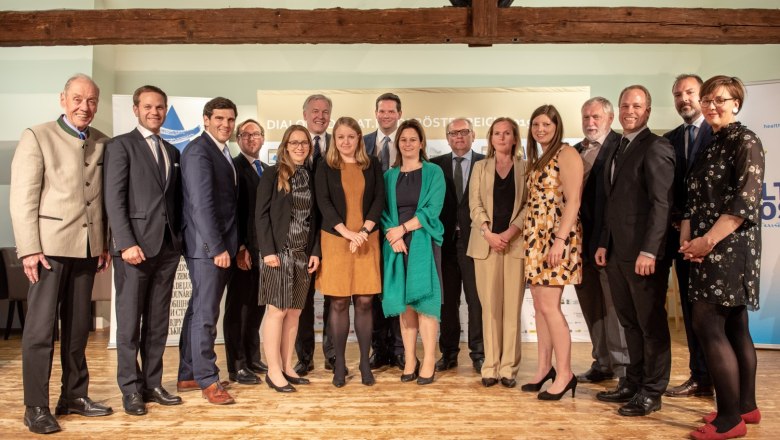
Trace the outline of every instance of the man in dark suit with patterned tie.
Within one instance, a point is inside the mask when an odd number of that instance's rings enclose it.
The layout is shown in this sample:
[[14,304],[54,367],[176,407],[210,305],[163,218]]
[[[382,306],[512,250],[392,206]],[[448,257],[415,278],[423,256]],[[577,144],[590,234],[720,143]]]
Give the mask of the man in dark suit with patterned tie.
[[687,174],[698,155],[710,141],[712,130],[704,119],[699,102],[699,91],[703,81],[699,76],[692,74],[682,74],[676,78],[672,90],[676,110],[683,120],[682,124],[664,135],[674,147],[676,159],[674,182],[674,203],[672,211],[671,226],[668,233],[667,246],[668,255],[673,256],[676,272],[689,352],[690,377],[680,385],[667,390],[665,395],[670,397],[713,396],[712,384],[703,353],[692,327],[692,304],[688,299],[688,281],[690,269],[690,262],[683,259],[679,251],[680,226],[687,199]]
[[581,108],[583,132],[585,136],[582,142],[575,145],[583,160],[585,175],[580,210],[580,215],[583,231],[582,251],[583,267],[582,282],[575,286],[578,299],[589,333],[592,344],[592,355],[593,361],[589,370],[577,376],[580,382],[597,383],[617,377],[623,382],[628,361],[628,351],[623,330],[618,319],[612,299],[605,269],[597,265],[594,259],[602,230],[604,209],[606,201],[605,185],[603,172],[609,158],[620,143],[621,136],[610,128],[614,118],[613,106],[605,97],[595,97],[586,101]]
[[[137,89],[133,96],[133,111],[138,119],[138,126],[132,131],[111,139],[107,145],[104,160],[104,199],[111,232],[110,249],[114,256],[116,297],[117,380],[123,395],[123,406],[126,413],[132,415],[143,415],[147,413],[145,402],[153,401],[163,405],[175,405],[183,403],[180,397],[171,395],[162,387],[163,355],[167,338],[172,288],[181,253],[180,213],[181,209],[180,154],[178,150],[160,137],[160,129],[165,120],[167,108],[167,95],[159,88],[147,85]],[[141,365],[137,360],[140,351]]]
[[256,194],[262,172],[268,166],[259,160],[259,154],[264,142],[264,129],[257,121],[250,119],[238,125],[236,132],[240,153],[232,159],[238,176],[238,197],[237,210],[239,251],[236,256],[233,274],[227,288],[223,321],[226,357],[230,381],[251,385],[260,383],[256,374],[267,372],[267,366],[261,362],[259,330],[266,306],[258,306],[258,294],[260,283],[260,267],[262,260],[259,253],[255,230],[255,214]]
[[[377,156],[380,160],[383,172],[388,170],[395,161],[397,153],[394,145],[397,128],[402,115],[401,100],[396,94],[388,92],[379,96],[375,102],[375,113],[378,129],[363,136],[367,154]],[[400,332],[400,323],[398,317],[385,318],[381,303],[381,295],[376,295],[373,300],[373,314],[372,353],[370,359],[370,368],[377,369],[387,365],[393,365],[403,369],[405,364],[402,338]]]
[[[331,135],[327,132],[330,122],[332,107],[332,100],[323,94],[313,94],[306,99],[303,105],[303,117],[306,122],[306,127],[312,139],[311,169],[316,170],[318,161],[322,159],[330,143]],[[294,369],[299,376],[304,376],[315,367],[313,361],[315,344],[314,317],[315,274],[312,274],[312,279],[306,302],[300,316],[295,348],[298,359]],[[327,324],[329,308],[329,298],[325,295],[323,306],[323,315],[322,346],[325,359],[324,368],[332,371],[335,360],[335,353],[332,342],[327,334]]]
[[469,178],[474,165],[478,161],[484,159],[484,155],[473,151],[471,147],[475,138],[472,122],[465,118],[456,118],[447,125],[446,132],[447,140],[452,152],[434,158],[430,161],[442,168],[445,178],[446,190],[443,208],[440,217],[445,229],[442,247],[442,292],[441,329],[439,343],[442,355],[436,364],[436,371],[444,371],[457,367],[461,329],[460,316],[461,292],[464,292],[468,309],[468,346],[473,367],[479,373],[484,362],[484,349],[482,333],[482,311],[477,291],[473,259],[465,254],[468,247],[470,227],[469,192],[468,188]]
[[233,133],[237,112],[235,104],[227,98],[218,97],[211,100],[204,106],[203,115],[205,130],[201,135],[187,145],[182,154],[181,163],[183,181],[183,223],[184,253],[192,283],[192,294],[184,317],[180,342],[180,360],[177,387],[178,391],[202,390],[202,396],[213,404],[232,404],[234,400],[220,380],[214,348],[221,298],[231,274],[231,260],[238,252],[237,213],[237,176],[227,143]]

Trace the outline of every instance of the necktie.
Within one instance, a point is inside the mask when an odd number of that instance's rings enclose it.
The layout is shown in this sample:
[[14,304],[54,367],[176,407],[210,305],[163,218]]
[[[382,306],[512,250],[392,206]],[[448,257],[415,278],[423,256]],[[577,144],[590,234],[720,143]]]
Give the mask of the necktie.
[[381,160],[383,171],[389,170],[390,165],[389,152],[390,144],[390,138],[387,136],[385,136],[383,142],[380,161]]
[[615,170],[619,164],[619,161],[622,154],[624,154],[630,141],[629,139],[624,137],[621,141],[621,143],[614,156],[612,166],[612,181],[614,181]]
[[157,157],[157,164],[158,170],[162,183],[165,184],[166,180],[167,171],[165,163],[165,158],[162,151],[161,146],[161,140],[158,135],[152,135],[151,137],[153,145],[155,149],[155,153]]
[[686,128],[688,142],[686,156],[687,160],[687,164],[690,166],[693,160],[695,153],[694,149],[695,139],[695,125],[688,125]]
[[318,135],[314,137],[314,146],[313,157],[313,161],[315,161],[321,156],[320,137],[319,135]]
[[462,163],[465,159],[462,157],[455,157],[454,159],[456,163],[454,173],[454,182],[457,200],[460,203],[463,197],[464,190],[463,179]]
[[260,161],[257,159],[256,158],[253,162],[253,164],[255,168],[258,175],[258,176],[262,176],[262,169]]
[[83,132],[79,132],[78,135],[79,139],[82,140],[86,140],[86,134]]

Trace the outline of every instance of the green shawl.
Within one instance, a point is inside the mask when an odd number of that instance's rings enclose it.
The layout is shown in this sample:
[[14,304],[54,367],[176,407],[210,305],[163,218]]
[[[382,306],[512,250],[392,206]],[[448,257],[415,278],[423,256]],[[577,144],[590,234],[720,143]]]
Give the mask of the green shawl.
[[[422,184],[417,209],[415,214],[423,228],[411,231],[412,237],[408,251],[408,267],[413,268],[407,275],[402,253],[394,252],[388,241],[383,239],[383,261],[384,265],[382,306],[385,316],[396,316],[406,311],[407,305],[422,314],[440,319],[441,305],[441,288],[433,254],[432,241],[441,247],[443,239],[444,228],[439,216],[443,206],[445,191],[445,181],[442,168],[423,160],[422,165]],[[396,185],[400,172],[400,167],[393,167],[384,174],[386,193],[386,204],[380,220],[383,231],[399,225],[396,195]]]

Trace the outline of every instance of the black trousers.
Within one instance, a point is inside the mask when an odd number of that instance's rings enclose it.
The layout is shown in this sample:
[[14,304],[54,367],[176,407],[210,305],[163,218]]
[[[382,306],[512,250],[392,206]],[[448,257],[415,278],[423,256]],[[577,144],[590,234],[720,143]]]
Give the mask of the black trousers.
[[24,402],[26,406],[49,406],[49,385],[54,349],[54,337],[58,314],[61,323],[60,350],[62,373],[61,398],[69,400],[88,396],[89,375],[85,354],[85,350],[91,325],[91,298],[98,257],[84,258],[54,257],[46,255],[51,271],[39,266],[39,281],[31,285],[28,292],[28,308],[26,324],[23,332],[22,351]]
[[692,314],[693,304],[688,297],[690,269],[690,262],[683,259],[681,254],[679,257],[675,257],[674,262],[677,275],[680,299],[689,353],[689,366],[691,378],[701,384],[708,385],[712,383],[706,362],[703,349],[694,331]]
[[[115,302],[117,327],[116,331],[117,353],[117,382],[122,393],[126,395],[161,386],[163,370],[163,359],[168,333],[171,299],[173,284],[180,259],[180,254],[167,239],[157,256],[151,257],[137,265],[128,264],[119,257],[114,258],[114,278],[116,290]],[[141,362],[140,366],[137,359],[140,352]]]
[[654,274],[647,276],[640,276],[635,273],[635,262],[618,261],[614,258],[609,260],[607,267],[609,283],[617,315],[624,330],[630,359],[626,372],[627,384],[636,388],[644,394],[651,397],[659,397],[668,387],[671,368],[671,354],[670,335],[665,307],[668,278],[671,263],[669,259],[656,261]]
[[443,297],[441,313],[441,322],[439,343],[442,357],[449,358],[458,358],[461,329],[460,316],[461,292],[464,292],[468,310],[468,345],[472,361],[484,358],[484,352],[482,322],[482,309],[477,292],[473,258],[466,256],[466,236],[457,238],[451,246],[442,247],[442,272],[443,278],[442,289]]
[[261,358],[260,353],[260,342],[259,331],[265,310],[265,306],[258,305],[258,295],[260,283],[260,264],[259,255],[254,254],[251,270],[240,270],[233,261],[233,274],[227,288],[223,321],[223,328],[227,365],[229,373],[235,373],[241,369],[246,369],[249,364],[258,364]]
[[[315,276],[313,275],[305,304],[300,317],[298,331],[295,343],[295,348],[298,359],[303,363],[310,363],[313,361],[315,342],[314,321],[315,315],[314,310],[315,280]],[[336,356],[332,341],[328,334],[328,320],[330,301],[329,297],[325,295],[323,307],[323,341],[322,343],[323,353],[326,359],[330,359]]]

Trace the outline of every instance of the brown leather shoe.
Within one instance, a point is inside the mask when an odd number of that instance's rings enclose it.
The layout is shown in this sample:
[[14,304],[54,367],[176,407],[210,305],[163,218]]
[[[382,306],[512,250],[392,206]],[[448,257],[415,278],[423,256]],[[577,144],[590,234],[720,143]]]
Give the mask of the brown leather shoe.
[[712,385],[703,385],[691,378],[690,378],[681,385],[665,390],[667,391],[663,394],[668,397],[710,397],[714,395]]
[[217,405],[221,405],[232,404],[236,402],[229,393],[222,387],[220,383],[213,383],[205,389],[202,390],[202,396],[207,399],[211,403]]
[[[177,381],[177,392],[184,392],[198,390],[202,389],[195,380],[186,380],[184,381]],[[228,389],[230,386],[230,381],[221,381],[220,384],[224,389]]]

